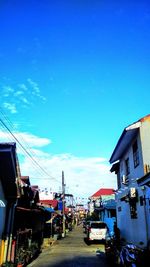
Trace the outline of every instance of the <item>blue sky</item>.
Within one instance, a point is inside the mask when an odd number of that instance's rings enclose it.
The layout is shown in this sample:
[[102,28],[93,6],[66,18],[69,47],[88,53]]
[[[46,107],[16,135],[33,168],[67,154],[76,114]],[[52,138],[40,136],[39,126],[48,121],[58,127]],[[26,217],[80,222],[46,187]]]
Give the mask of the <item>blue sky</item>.
[[[149,1],[133,1],[63,0],[59,1],[37,0],[24,1],[14,0],[5,0],[0,2],[0,84],[1,92],[0,96],[1,118],[8,124],[8,120],[12,123],[10,127],[17,137],[30,152],[52,178],[45,177],[36,179],[37,173],[33,168],[29,159],[19,151],[22,175],[29,175],[32,183],[41,186],[57,190],[61,185],[61,171],[64,170],[67,190],[76,195],[89,196],[102,187],[116,187],[115,177],[109,173],[109,158],[124,128],[135,121],[150,113],[149,109],[150,89],[150,51],[149,47],[150,39],[150,6]],[[4,128],[1,134],[1,142],[7,137]]]

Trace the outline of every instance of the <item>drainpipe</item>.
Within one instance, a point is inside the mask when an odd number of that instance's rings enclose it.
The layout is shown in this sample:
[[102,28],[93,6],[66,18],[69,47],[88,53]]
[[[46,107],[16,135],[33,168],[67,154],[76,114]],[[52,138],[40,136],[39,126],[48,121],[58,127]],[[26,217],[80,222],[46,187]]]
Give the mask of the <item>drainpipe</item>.
[[10,228],[9,239],[9,243],[7,255],[7,261],[10,262],[11,257],[12,243],[13,229],[14,224],[15,210],[17,205],[17,201],[14,203],[13,204],[11,217]]
[[4,242],[4,250],[2,259],[2,263],[6,263],[6,261],[10,262],[11,253],[12,243],[12,238],[13,228],[14,220],[15,210],[17,203],[18,202],[14,203],[8,206],[10,209],[9,208],[8,220],[6,228],[6,238]]
[[146,231],[146,243],[148,243],[148,224],[147,220],[146,207],[146,201],[145,190],[145,186],[142,187],[143,195],[143,200],[144,214],[145,221]]
[[4,248],[4,238],[3,240],[2,238],[1,242],[0,246],[1,244],[0,257],[0,265],[1,267],[3,262]]
[[[7,251],[8,245],[9,235],[11,220],[12,209],[10,204],[8,202],[7,211],[9,210],[8,217],[8,219],[5,232],[6,233],[6,237],[4,241],[4,250],[2,259],[2,263],[5,263],[6,261],[7,255]],[[7,219],[7,215],[6,217],[5,221]]]

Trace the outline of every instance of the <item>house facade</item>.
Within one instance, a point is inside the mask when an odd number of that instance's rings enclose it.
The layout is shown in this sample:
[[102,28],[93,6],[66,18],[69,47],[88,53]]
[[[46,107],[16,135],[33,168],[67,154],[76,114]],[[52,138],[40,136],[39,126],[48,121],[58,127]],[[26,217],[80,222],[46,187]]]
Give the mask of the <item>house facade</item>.
[[110,188],[101,188],[89,198],[89,213],[91,216],[93,212],[98,215],[99,220],[106,222],[110,232],[114,231],[113,230],[114,222],[116,222],[116,206],[115,197],[115,193],[114,189]]
[[97,208],[97,209],[101,208],[106,204],[108,200],[111,201],[109,200],[114,200],[115,198],[115,193],[114,189],[110,188],[101,188],[90,197],[89,198],[89,204],[88,202],[89,210],[89,211],[91,215],[93,211]]
[[16,144],[14,143],[0,143],[0,266],[4,263],[8,261],[10,261],[11,254],[11,250],[13,226],[15,209],[17,204],[17,200],[19,196],[19,192],[17,186],[19,175],[18,170],[19,170],[18,166],[18,162],[16,152]]
[[0,266],[20,266],[20,262],[21,263],[27,264],[33,256],[39,252],[42,244],[43,238],[44,224],[46,219],[46,215],[44,211],[39,208],[39,193],[38,186],[31,186],[30,183],[29,176],[21,176],[20,168],[18,159],[16,151],[16,143],[11,142],[9,143],[0,143]]
[[110,158],[110,163],[113,164],[110,171],[115,173],[117,176],[117,183],[118,189],[115,195],[116,201],[117,223],[120,230],[121,236],[124,240],[128,242],[132,242],[137,245],[142,247],[146,247],[150,239],[150,215],[149,211],[150,207],[149,191],[150,181],[150,115],[148,115],[128,126],[124,129]]

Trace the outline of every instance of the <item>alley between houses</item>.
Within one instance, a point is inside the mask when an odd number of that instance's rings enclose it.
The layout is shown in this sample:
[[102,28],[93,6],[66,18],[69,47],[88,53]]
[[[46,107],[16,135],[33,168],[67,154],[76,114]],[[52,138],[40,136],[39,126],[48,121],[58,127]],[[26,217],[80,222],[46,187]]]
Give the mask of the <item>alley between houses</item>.
[[61,239],[56,241],[51,247],[44,249],[40,255],[33,261],[27,266],[30,267],[60,267],[58,266],[65,267],[97,267],[99,266],[104,267],[108,267],[105,256],[105,253],[104,244],[98,243],[93,243],[90,245],[86,244],[85,236],[82,224],[81,224],[77,226],[73,229],[73,230],[67,233],[65,237]]

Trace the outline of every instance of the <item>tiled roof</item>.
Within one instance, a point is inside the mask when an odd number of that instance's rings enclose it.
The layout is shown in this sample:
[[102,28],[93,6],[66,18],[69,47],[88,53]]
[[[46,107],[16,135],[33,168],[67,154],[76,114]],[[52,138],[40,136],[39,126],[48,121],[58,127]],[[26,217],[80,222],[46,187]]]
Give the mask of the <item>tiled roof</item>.
[[52,200],[40,200],[41,205],[46,204],[47,205],[51,205],[55,208],[56,208],[58,204],[58,200],[54,199]]
[[109,196],[107,195],[111,195],[115,193],[114,190],[115,189],[109,188],[103,188],[99,190],[90,197],[98,197],[106,195]]

